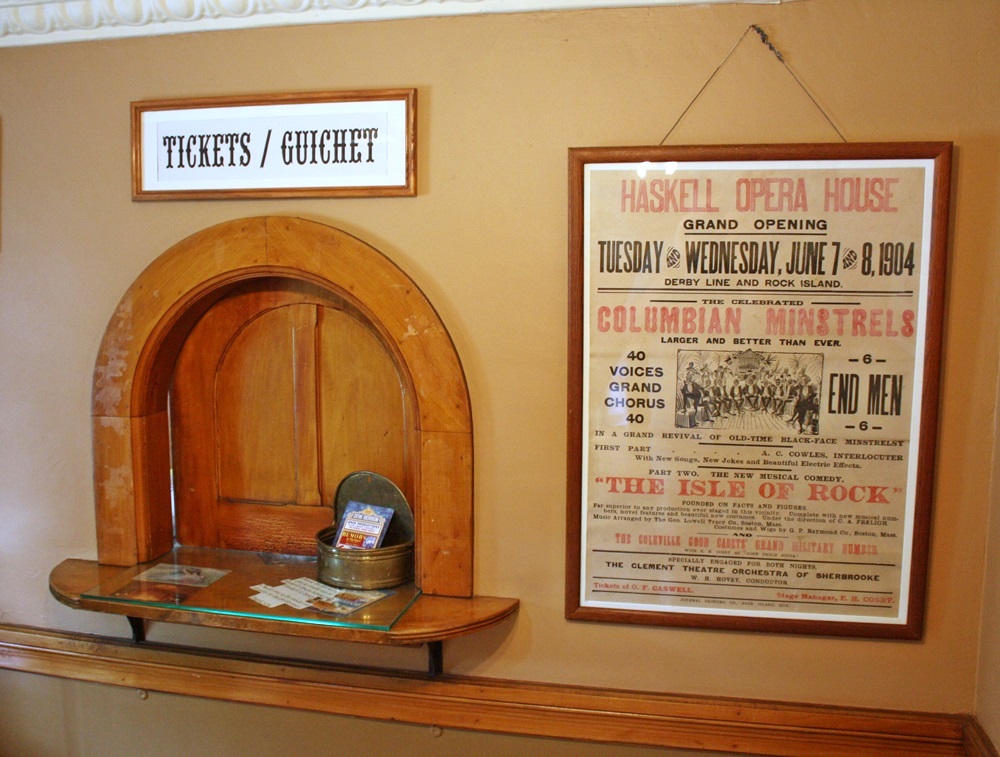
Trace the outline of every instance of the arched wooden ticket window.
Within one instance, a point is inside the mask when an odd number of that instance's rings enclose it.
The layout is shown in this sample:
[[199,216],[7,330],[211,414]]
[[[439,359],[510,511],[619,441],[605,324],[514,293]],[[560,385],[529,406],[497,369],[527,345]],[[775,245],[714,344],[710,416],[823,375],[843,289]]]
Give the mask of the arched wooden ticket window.
[[[408,497],[415,519],[415,581],[426,595],[472,596],[472,430],[468,390],[456,350],[439,316],[414,282],[379,251],[341,230],[296,218],[264,217],[225,222],[181,241],[154,261],[127,290],[110,321],[96,361],[93,390],[93,439],[99,563],[124,567],[152,560],[179,544],[260,551],[314,553],[316,531],[332,522],[331,506],[337,482],[354,469],[374,470],[392,478]],[[178,490],[173,508],[171,484]]]

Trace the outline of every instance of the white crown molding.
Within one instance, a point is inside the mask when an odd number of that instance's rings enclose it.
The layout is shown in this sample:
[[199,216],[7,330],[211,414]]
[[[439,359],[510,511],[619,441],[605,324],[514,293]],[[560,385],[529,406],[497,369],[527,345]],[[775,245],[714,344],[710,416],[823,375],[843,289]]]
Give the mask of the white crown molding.
[[[509,13],[642,6],[657,6],[733,2],[729,0],[67,0],[0,0],[0,48],[102,39],[162,35],[203,31],[275,26],[368,21],[494,13]],[[778,4],[784,0],[736,0],[746,2]]]

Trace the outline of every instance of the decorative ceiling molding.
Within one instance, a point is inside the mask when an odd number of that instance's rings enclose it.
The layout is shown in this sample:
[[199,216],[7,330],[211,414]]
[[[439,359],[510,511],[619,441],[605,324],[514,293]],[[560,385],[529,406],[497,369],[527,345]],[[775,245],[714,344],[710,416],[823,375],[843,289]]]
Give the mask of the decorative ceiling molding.
[[[160,35],[217,30],[294,25],[353,22],[495,13],[512,13],[639,6],[660,6],[731,2],[735,0],[67,0],[0,0],[0,48],[102,39]],[[787,0],[736,0],[742,2],[777,4]]]

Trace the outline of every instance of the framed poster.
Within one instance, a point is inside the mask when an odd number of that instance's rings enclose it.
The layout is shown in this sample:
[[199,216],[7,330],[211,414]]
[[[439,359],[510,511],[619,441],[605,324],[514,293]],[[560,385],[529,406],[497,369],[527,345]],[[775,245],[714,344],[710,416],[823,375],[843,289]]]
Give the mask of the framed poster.
[[692,147],[583,148],[570,150],[570,249],[568,483],[566,616],[573,619],[747,630],[913,639],[922,635],[935,445],[951,151],[950,142]]
[[398,89],[132,102],[132,183],[134,200],[312,197],[410,196],[416,195],[415,154],[416,90]]

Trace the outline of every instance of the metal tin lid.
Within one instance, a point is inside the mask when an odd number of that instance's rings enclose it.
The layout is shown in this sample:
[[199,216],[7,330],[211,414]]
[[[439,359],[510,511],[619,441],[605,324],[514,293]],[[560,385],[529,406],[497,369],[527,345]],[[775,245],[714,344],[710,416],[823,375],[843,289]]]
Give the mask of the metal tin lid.
[[413,541],[415,532],[413,514],[405,497],[397,486],[385,476],[369,471],[357,471],[346,476],[339,485],[335,497],[335,524],[339,523],[347,504],[352,501],[376,506],[391,507],[394,512],[383,545],[389,546]]

